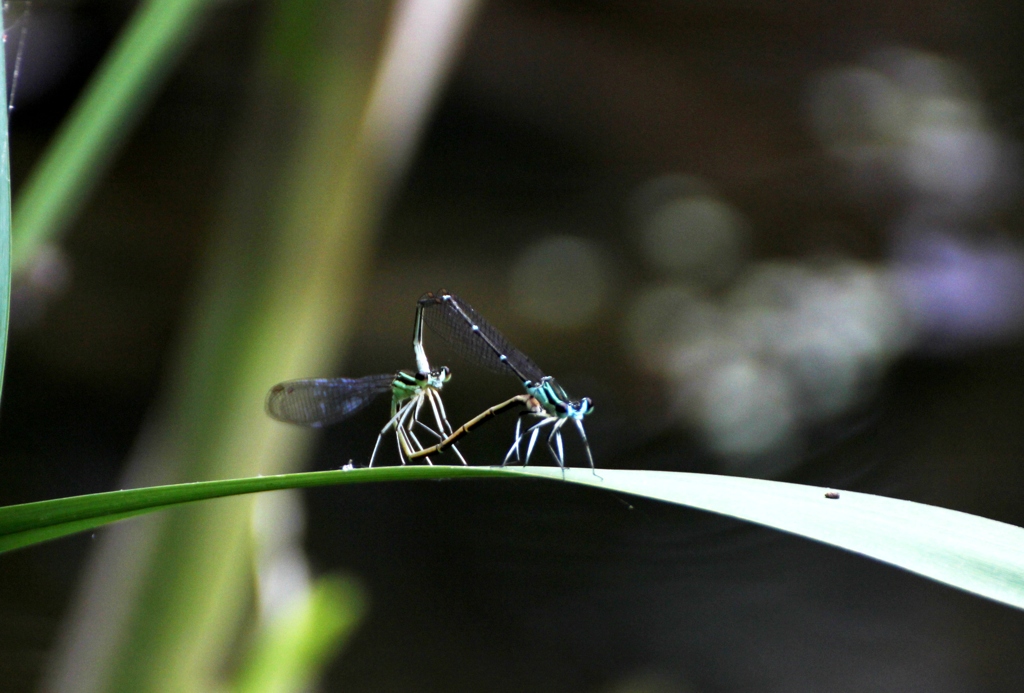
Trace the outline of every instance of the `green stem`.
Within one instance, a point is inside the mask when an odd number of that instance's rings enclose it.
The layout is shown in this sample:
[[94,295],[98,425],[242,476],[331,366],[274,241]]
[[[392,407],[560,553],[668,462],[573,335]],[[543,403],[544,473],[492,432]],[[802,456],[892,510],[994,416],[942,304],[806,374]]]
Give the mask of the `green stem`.
[[187,44],[190,32],[199,23],[206,0],[147,0],[138,9],[57,133],[21,190],[14,214],[16,229],[12,258],[14,271],[25,268],[43,244],[65,230],[101,177],[102,171],[113,157],[143,107]]
[[[8,112],[6,108],[0,108],[0,171],[0,391],[2,391],[3,379],[9,328],[9,316],[11,285],[11,205],[9,139],[8,134]],[[0,103],[7,104],[6,72],[4,51],[0,51]]]

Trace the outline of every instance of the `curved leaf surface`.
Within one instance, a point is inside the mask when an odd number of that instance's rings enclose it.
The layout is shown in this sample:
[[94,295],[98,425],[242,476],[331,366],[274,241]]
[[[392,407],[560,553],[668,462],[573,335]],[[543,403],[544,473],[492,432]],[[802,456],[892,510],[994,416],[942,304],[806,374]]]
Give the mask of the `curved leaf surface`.
[[874,495],[758,479],[687,473],[619,470],[568,470],[546,467],[505,467],[408,466],[305,473],[205,482],[111,492],[0,508],[0,551],[11,550],[177,504],[252,492],[351,483],[428,479],[524,477],[563,481],[669,502],[745,520],[842,548],[907,570],[960,589],[1019,608],[1024,608],[1024,529],[969,514],[928,505]]

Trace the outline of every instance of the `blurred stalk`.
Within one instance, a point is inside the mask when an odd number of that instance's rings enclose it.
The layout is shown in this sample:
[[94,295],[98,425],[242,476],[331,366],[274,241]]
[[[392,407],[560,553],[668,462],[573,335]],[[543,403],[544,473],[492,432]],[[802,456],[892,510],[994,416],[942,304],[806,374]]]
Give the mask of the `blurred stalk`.
[[[11,289],[11,205],[9,139],[8,126],[8,109],[0,106],[0,392],[2,392],[3,379],[9,328],[9,316]],[[0,50],[0,104],[7,104],[6,70],[4,50]]]
[[[382,51],[379,46],[388,7],[370,0],[342,3],[281,0],[276,7],[255,87],[257,92],[202,285],[166,395],[138,443],[125,486],[273,473],[295,469],[309,440],[304,434],[270,421],[261,410],[267,387],[284,378],[329,372],[350,329],[369,253],[373,230],[387,193],[402,171],[475,2],[414,0],[397,4]],[[227,499],[169,512],[112,529],[93,558],[67,633],[43,688],[48,691],[202,692],[215,689],[251,594],[250,499]]]
[[141,110],[186,46],[191,32],[203,18],[202,10],[209,0],[145,0],[137,9],[58,131],[19,192],[14,214],[17,231],[13,248],[13,270],[18,271],[29,263],[44,243],[66,230],[87,196],[102,177],[104,170],[133,126]]
[[232,693],[290,693],[310,690],[321,670],[329,661],[343,640],[349,637],[365,609],[365,599],[357,585],[335,577],[325,577],[317,581],[309,592],[292,600],[282,612],[264,622],[236,682],[230,689]]

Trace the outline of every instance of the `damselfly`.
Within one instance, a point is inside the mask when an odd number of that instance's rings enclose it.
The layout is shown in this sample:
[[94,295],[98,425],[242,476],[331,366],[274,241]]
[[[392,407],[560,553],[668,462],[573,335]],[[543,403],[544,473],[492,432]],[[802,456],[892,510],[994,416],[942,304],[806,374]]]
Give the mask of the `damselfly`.
[[[524,437],[529,436],[524,464],[528,463],[541,429],[550,425],[551,430],[547,438],[547,447],[560,467],[565,467],[564,446],[560,429],[569,421],[573,422],[580,434],[590,466],[595,467],[582,420],[594,409],[590,399],[571,400],[562,387],[551,376],[546,376],[536,364],[512,344],[470,306],[453,294],[443,290],[436,294],[427,293],[418,302],[418,314],[422,313],[424,321],[462,356],[494,371],[514,374],[521,382],[528,393],[491,408],[448,437],[456,439],[473,428],[470,424],[479,419],[479,423],[514,405],[523,405],[527,409],[517,421],[515,439],[504,459],[504,465],[515,455],[516,460],[520,459],[520,445]],[[522,431],[523,416],[537,417],[541,420]],[[434,447],[443,447],[447,440]]]
[[[413,343],[417,364],[417,373],[401,371],[396,374],[373,375],[360,378],[302,379],[282,382],[271,388],[266,399],[266,411],[272,417],[280,421],[317,428],[331,425],[346,419],[367,406],[382,394],[391,391],[391,417],[378,436],[368,465],[372,467],[382,439],[390,430],[394,429],[400,460],[424,458],[430,464],[429,454],[433,454],[436,445],[425,454],[417,454],[425,449],[415,432],[418,427],[440,442],[454,434],[445,412],[440,391],[452,375],[447,367],[431,370],[422,346],[422,309],[417,309]],[[419,420],[425,403],[430,408],[436,429]],[[465,465],[466,461],[456,447],[450,443],[460,460]]]

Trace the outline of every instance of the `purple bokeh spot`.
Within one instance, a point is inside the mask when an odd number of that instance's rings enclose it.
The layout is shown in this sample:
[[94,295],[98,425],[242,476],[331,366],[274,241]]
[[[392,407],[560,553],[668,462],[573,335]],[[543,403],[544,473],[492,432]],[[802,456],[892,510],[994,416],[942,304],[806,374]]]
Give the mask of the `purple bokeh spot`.
[[894,266],[894,285],[900,300],[925,339],[923,346],[945,348],[970,345],[1000,340],[1019,332],[1024,322],[1024,256],[1018,248],[1005,242],[990,242],[986,244],[971,244],[947,234],[932,232],[917,232],[897,250]]

